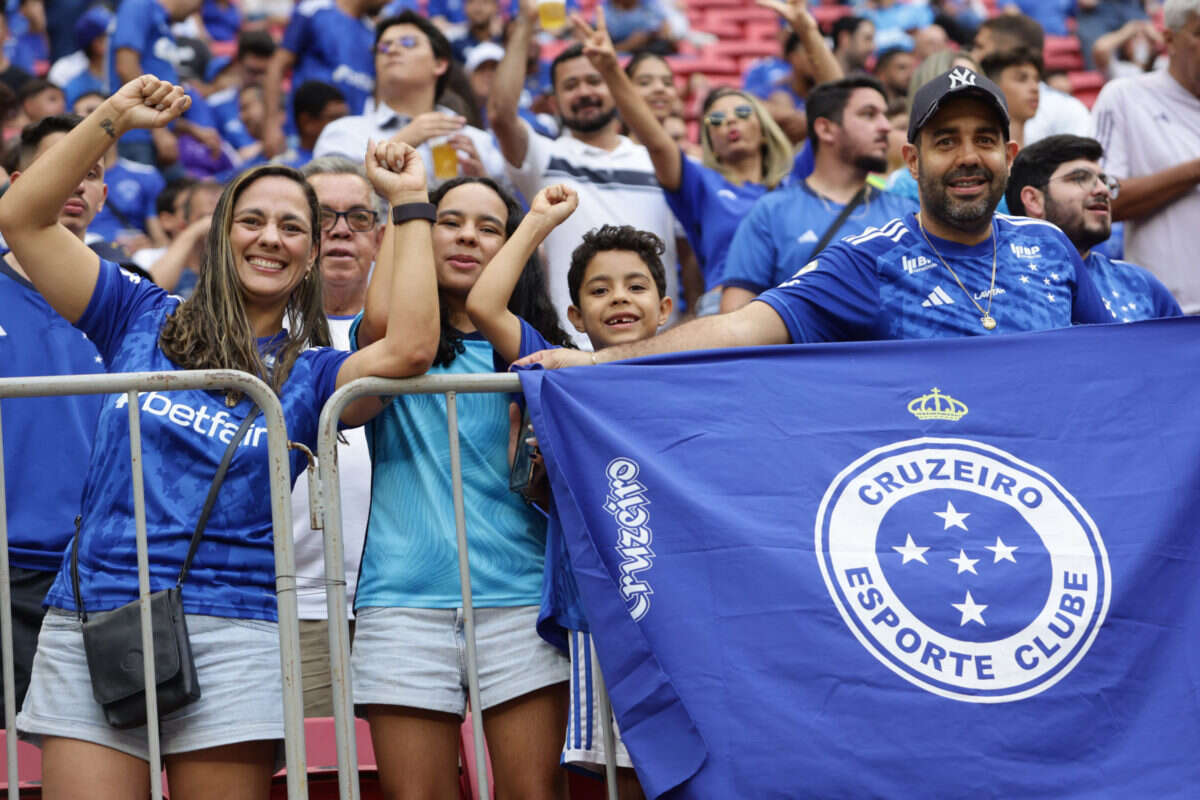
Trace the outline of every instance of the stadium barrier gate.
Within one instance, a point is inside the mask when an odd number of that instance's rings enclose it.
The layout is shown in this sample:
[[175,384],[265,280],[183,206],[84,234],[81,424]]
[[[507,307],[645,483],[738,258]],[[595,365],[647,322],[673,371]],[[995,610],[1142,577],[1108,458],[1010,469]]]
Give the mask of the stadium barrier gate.
[[[346,405],[364,396],[394,396],[406,394],[441,394],[445,395],[459,572],[462,590],[468,686],[480,800],[491,797],[479,694],[474,612],[471,589],[459,443],[456,395],[472,393],[518,393],[522,390],[516,374],[473,374],[450,376],[427,376],[398,380],[374,378],[359,379],[338,389],[329,399],[321,412],[318,443],[319,487],[309,494],[313,527],[323,530],[330,645],[331,675],[338,767],[339,793],[340,800],[359,800],[358,764],[355,740],[352,691],[349,676],[349,638],[337,451],[337,423]],[[607,754],[615,751],[610,705],[599,680],[601,723]],[[606,773],[608,799],[617,800],[616,760],[609,756]],[[593,675],[601,675],[593,649]]]
[[[143,653],[154,652],[150,625],[149,580],[141,442],[139,392],[156,391],[235,389],[257,402],[267,427],[270,493],[272,513],[284,710],[288,800],[307,800],[307,790],[295,570],[291,518],[291,477],[285,421],[278,396],[263,382],[247,373],[229,370],[200,370],[0,379],[0,398],[23,398],[86,394],[125,393],[128,397],[132,473]],[[3,479],[3,451],[0,447],[0,624],[5,708],[8,796],[11,800],[19,797],[10,579],[9,574],[7,516]],[[153,800],[162,799],[161,758],[153,657],[143,659],[146,693],[150,788]],[[0,444],[4,436],[0,417]]]

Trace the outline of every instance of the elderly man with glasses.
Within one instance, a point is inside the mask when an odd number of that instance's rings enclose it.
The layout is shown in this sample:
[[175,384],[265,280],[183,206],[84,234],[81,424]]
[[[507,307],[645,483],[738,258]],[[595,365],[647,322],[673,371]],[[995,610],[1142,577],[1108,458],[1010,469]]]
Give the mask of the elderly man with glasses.
[[1100,164],[1103,151],[1097,140],[1071,135],[1056,135],[1041,140],[1021,150],[1014,161],[1006,191],[1008,205],[1013,214],[1044,219],[1057,225],[1076,247],[1114,320],[1127,322],[1182,314],[1180,307],[1165,286],[1146,269],[1126,261],[1110,259],[1094,247],[1110,237],[1112,222],[1112,205],[1121,187],[1117,180],[1101,171]]

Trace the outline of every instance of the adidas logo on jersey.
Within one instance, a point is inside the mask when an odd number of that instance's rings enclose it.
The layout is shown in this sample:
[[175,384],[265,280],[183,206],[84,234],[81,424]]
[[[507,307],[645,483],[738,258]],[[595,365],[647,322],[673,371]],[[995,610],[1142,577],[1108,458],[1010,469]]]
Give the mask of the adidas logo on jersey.
[[930,269],[936,266],[936,262],[929,259],[922,255],[913,257],[902,256],[902,266],[906,273],[910,275]]
[[1031,247],[1010,243],[1010,249],[1017,258],[1032,259],[1036,259],[1040,258],[1040,246],[1036,245]]
[[922,307],[933,307],[945,305],[954,304],[953,298],[939,285],[928,295],[927,299],[922,302]]

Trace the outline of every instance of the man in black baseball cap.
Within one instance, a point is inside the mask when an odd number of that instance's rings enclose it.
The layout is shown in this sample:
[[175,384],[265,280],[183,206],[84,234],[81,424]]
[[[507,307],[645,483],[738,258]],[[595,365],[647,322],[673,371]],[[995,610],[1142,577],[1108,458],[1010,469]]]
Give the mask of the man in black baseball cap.
[[908,144],[903,147],[903,155],[919,185],[923,227],[938,236],[970,246],[990,236],[993,212],[1003,196],[1010,166],[1018,148],[1009,138],[1009,117],[1003,92],[992,81],[966,67],[958,66],[921,86],[914,97],[908,131]]

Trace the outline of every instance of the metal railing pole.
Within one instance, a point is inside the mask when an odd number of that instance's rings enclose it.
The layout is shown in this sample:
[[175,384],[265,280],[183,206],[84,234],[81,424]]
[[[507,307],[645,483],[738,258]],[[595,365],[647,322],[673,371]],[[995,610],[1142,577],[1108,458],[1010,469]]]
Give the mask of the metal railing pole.
[[8,788],[7,794],[10,800],[19,799],[19,769],[15,720],[16,713],[13,626],[8,548],[6,492],[4,481],[3,430],[0,424],[0,625],[2,629],[2,648],[3,690],[5,710],[7,772]]
[[[300,677],[297,598],[291,523],[291,476],[288,456],[286,424],[279,399],[264,382],[247,373],[230,370],[173,371],[64,376],[36,376],[0,379],[0,397],[29,397],[130,392],[131,457],[135,463],[135,484],[140,488],[141,474],[140,433],[137,438],[136,455],[132,450],[138,423],[136,393],[142,391],[170,391],[194,389],[234,389],[244,392],[257,403],[267,424],[269,470],[279,623],[280,651],[283,690],[288,796],[290,800],[307,800],[306,762]],[[144,502],[134,504],[138,514],[139,547],[144,546],[145,526]],[[156,732],[149,743],[152,753],[157,752],[157,718],[153,714],[148,720],[148,735],[152,724]],[[143,606],[143,652],[152,652],[145,644],[147,607]],[[156,798],[161,792],[161,779],[155,774],[151,782]],[[141,584],[145,568],[139,551],[139,585],[144,597],[145,588]],[[147,681],[148,695],[155,693],[153,681]]]
[[307,800],[307,776],[300,653],[297,587],[291,514],[291,473],[285,421],[278,399],[267,388],[272,404],[256,398],[268,424],[269,477],[271,497],[276,578],[276,593],[284,708],[286,775],[289,800]]
[[594,643],[589,632],[589,644],[593,681],[597,696],[597,705],[600,715],[600,722],[606,757],[605,771],[607,800],[618,800],[616,737],[613,728],[612,712]]
[[[474,374],[451,376],[426,376],[404,379],[363,378],[343,386],[331,396],[322,410],[318,430],[318,465],[322,476],[321,508],[325,545],[325,565],[328,588],[327,601],[330,623],[331,674],[339,777],[339,797],[343,800],[358,800],[358,772],[353,715],[353,695],[348,666],[349,639],[345,616],[345,572],[342,531],[340,484],[337,462],[337,423],[347,404],[360,397],[405,394],[443,394],[449,390],[459,393],[519,392],[522,388],[516,375]],[[469,563],[465,562],[465,517],[462,512],[461,476],[460,472],[456,512],[460,538],[460,577],[465,564],[469,576]],[[476,729],[476,757],[486,786],[486,753],[480,720]],[[458,448],[456,422],[451,428],[448,421],[456,459]],[[472,674],[477,688],[478,676],[471,666],[468,677],[469,691]],[[474,659],[474,641],[472,635],[470,657]],[[472,702],[478,704],[477,690]]]
[[146,688],[147,733],[150,787],[153,800],[162,800],[161,761],[153,633],[150,599],[150,587],[142,451],[141,447],[140,414],[137,390],[129,390],[127,394],[130,437],[130,451],[137,559],[144,684]]
[[[345,576],[340,487],[337,446],[337,419],[341,416],[339,407],[332,421],[326,420],[324,409],[318,442],[319,494],[309,493],[310,503],[315,499],[319,505],[313,520],[323,532],[331,684],[338,766],[339,800],[359,800],[360,795],[349,660],[350,647]],[[326,436],[326,421],[332,430]],[[325,409],[335,404],[331,398]]]
[[449,391],[445,392],[453,502],[455,518],[459,568],[465,629],[468,695],[472,713],[472,724],[478,786],[478,799],[484,800],[490,796],[486,743],[483,732],[482,711],[480,703],[479,682],[474,613],[465,518],[457,411],[456,392]]

